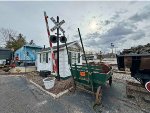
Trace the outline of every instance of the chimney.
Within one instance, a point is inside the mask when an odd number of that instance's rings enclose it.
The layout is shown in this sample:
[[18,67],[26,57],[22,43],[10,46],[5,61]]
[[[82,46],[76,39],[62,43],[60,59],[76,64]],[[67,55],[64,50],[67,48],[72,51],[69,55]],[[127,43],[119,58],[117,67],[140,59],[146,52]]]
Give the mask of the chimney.
[[45,44],[44,47],[43,49],[45,49]]

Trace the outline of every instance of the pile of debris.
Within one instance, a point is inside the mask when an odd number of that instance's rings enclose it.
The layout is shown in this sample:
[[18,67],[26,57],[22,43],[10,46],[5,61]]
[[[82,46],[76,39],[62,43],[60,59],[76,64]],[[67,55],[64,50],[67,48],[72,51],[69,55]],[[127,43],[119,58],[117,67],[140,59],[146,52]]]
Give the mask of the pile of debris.
[[136,47],[132,47],[129,49],[124,49],[122,53],[120,53],[124,55],[125,54],[149,54],[150,52],[150,43],[146,44],[148,45],[142,45],[144,46],[140,45]]

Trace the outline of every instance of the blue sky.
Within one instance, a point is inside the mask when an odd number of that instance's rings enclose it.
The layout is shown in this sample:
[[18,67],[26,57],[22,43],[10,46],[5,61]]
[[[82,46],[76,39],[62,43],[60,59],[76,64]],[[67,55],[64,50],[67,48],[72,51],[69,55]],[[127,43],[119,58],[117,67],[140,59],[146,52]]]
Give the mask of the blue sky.
[[[136,46],[140,44],[142,45],[145,44],[150,43],[150,2],[129,2],[131,1],[125,2],[114,1],[106,2],[99,1],[93,2],[82,2],[78,1],[74,2],[73,1],[67,2],[61,1],[53,1],[25,2],[21,1],[11,2],[0,2],[0,28],[10,28],[15,30],[19,33],[21,33],[25,36],[27,41],[29,41],[33,39],[36,44],[42,46],[44,45],[49,46],[46,29],[43,12],[46,11],[48,16],[56,18],[56,16],[60,16],[60,20],[64,19],[66,23],[61,26],[66,31],[66,35],[69,41],[79,40],[78,31],[77,33],[77,28],[80,28],[84,44],[88,50],[93,50],[98,51],[102,50],[104,52],[110,52],[110,44],[113,42],[118,51],[124,48],[129,48],[132,46]],[[49,25],[51,29],[55,25],[49,20]],[[54,34],[54,32],[50,34]]]

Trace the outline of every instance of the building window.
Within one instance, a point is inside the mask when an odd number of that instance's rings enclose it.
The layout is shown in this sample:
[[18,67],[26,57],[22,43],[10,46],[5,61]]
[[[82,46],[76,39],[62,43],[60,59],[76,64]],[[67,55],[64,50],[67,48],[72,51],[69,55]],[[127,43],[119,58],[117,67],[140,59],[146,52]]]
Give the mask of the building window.
[[40,64],[41,62],[41,53],[40,55]]
[[68,55],[68,64],[71,64],[72,62],[71,56],[71,52],[69,52]]
[[43,53],[43,62],[46,62],[46,53]]
[[74,53],[74,63],[76,63],[77,58],[76,55],[78,54]]
[[29,56],[29,52],[27,52],[26,55]]
[[46,53],[46,63],[48,63],[48,53]]
[[78,63],[80,63],[80,53],[78,53]]

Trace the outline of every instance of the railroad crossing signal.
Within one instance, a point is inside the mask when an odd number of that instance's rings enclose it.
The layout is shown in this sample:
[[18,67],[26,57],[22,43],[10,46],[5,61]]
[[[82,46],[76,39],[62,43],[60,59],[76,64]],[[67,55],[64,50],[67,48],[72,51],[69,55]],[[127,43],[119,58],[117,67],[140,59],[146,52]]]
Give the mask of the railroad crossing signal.
[[65,23],[65,21],[63,19],[61,22],[57,23],[55,19],[52,17],[50,18],[51,20],[55,25],[54,27],[50,29],[52,32],[58,28],[59,28],[62,33],[64,34],[65,32],[61,27],[61,25]]

